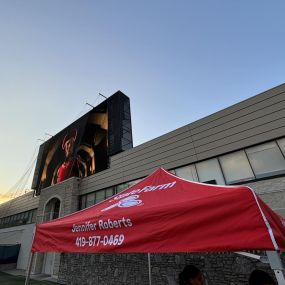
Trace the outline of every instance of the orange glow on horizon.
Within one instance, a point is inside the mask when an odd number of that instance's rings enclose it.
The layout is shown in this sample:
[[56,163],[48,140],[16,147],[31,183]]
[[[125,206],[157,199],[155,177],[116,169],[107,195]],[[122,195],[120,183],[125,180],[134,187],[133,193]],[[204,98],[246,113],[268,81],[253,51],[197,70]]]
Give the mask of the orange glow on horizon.
[[0,194],[0,204],[4,203],[12,199],[12,197],[11,193],[7,194]]

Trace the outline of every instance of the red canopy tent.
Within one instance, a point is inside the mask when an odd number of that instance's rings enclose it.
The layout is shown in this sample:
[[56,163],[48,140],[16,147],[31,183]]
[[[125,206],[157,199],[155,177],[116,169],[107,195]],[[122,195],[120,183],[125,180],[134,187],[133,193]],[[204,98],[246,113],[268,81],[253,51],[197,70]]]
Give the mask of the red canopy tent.
[[241,186],[220,186],[191,182],[180,178],[160,168],[142,181],[128,189],[98,204],[83,210],[56,220],[37,225],[31,252],[45,252],[126,253],[143,252],[147,253],[176,252],[217,252],[250,250],[285,251],[285,220],[269,208],[249,187]]

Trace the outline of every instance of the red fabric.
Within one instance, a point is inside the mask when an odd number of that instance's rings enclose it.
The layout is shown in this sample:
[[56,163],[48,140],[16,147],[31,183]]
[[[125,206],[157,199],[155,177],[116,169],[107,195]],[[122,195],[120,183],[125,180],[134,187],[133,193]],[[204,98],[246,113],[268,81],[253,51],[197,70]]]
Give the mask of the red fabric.
[[57,183],[61,182],[67,179],[72,176],[72,170],[74,163],[74,161],[72,160],[70,160],[65,162],[59,167],[58,172]]
[[243,186],[233,187],[209,185],[187,181],[179,178],[162,169],[159,169],[139,183],[103,202],[81,211],[53,221],[37,225],[32,250],[36,252],[100,252],[122,253],[139,252],[201,252],[234,251],[255,249],[274,250],[273,244],[261,213],[260,208],[268,220],[280,250],[285,251],[285,220],[275,213],[261,200],[255,196],[251,189]]

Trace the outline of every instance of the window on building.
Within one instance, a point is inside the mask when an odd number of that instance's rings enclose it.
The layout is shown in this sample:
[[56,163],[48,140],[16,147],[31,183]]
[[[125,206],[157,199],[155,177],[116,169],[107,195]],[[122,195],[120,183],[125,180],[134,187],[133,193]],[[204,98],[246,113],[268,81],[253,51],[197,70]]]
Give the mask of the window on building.
[[30,217],[31,223],[35,223],[36,221],[37,215],[36,217],[37,209],[35,209],[31,211]]
[[23,223],[28,223],[29,213],[32,213],[32,211],[29,211],[22,213],[21,218]]
[[209,181],[216,180],[217,184],[222,185],[226,184],[225,183],[223,176],[218,160],[215,158],[213,159],[207,160],[196,164],[196,167],[200,183],[201,182],[205,182]]
[[217,185],[217,181],[214,179],[212,180],[204,181],[203,183],[215,185]]
[[233,153],[232,153],[225,155],[224,155],[219,158],[226,181],[228,184],[240,182],[255,179],[255,177],[244,151],[238,151]]
[[[36,220],[31,217],[35,216],[37,209],[32,209],[34,210],[31,210],[23,212],[13,215],[6,217],[0,219],[0,228],[3,228],[8,227],[21,225],[29,223],[34,223],[35,221]],[[32,218],[29,218],[30,217]]]
[[284,138],[277,140],[277,142],[279,146],[282,151],[282,152],[285,157],[285,138]]
[[95,194],[96,198],[95,200],[95,204],[96,204],[104,200],[105,200],[105,190],[99,190],[101,191],[96,191]]
[[137,180],[130,181],[128,184],[128,186],[129,188],[138,183],[143,180],[141,179],[135,179]]
[[129,187],[129,183],[123,183],[121,184],[116,186],[116,193],[120,193],[121,192]]
[[102,201],[114,195],[115,191],[115,187],[111,187],[106,189],[97,191],[84,195],[83,194],[80,198],[80,206],[79,204],[80,209],[85,209],[83,208],[89,207]]
[[275,142],[271,142],[245,149],[252,167],[257,178],[261,177],[265,177],[274,174],[284,173],[285,169],[285,160],[279,148]]
[[[55,219],[59,217],[60,207],[60,200],[58,199],[57,198],[54,202],[52,215],[52,219]],[[32,214],[31,212],[30,219],[32,218]]]
[[80,209],[82,209],[86,208],[86,205],[87,195],[82,195],[80,199],[80,207],[79,205]]
[[105,190],[105,197],[106,199],[114,195],[114,188],[112,187],[108,188]]
[[190,165],[186,166],[178,168],[175,169],[175,173],[178,176],[187,180],[194,181],[198,181],[198,178],[196,170],[194,165]]
[[86,208],[91,206],[94,205],[95,201],[95,192],[88,194],[86,198],[86,206],[85,206]]

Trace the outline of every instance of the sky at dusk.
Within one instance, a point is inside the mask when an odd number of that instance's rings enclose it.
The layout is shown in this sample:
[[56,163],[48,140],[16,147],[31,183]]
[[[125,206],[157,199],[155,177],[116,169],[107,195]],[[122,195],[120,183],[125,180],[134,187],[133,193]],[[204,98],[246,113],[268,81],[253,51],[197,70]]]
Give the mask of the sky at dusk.
[[[104,100],[97,93],[101,93],[108,97],[119,90],[130,96],[134,145],[143,143],[285,82],[285,2],[280,0],[273,1],[263,0],[189,0],[185,1],[153,0],[136,1],[126,0],[117,1],[27,0],[0,0],[0,121],[1,127],[0,156],[0,201],[6,198],[6,194],[25,173],[36,155],[42,139],[48,139],[47,133],[54,135],[90,109],[85,103],[96,105]],[[31,178],[27,182],[25,188],[30,188]]]

